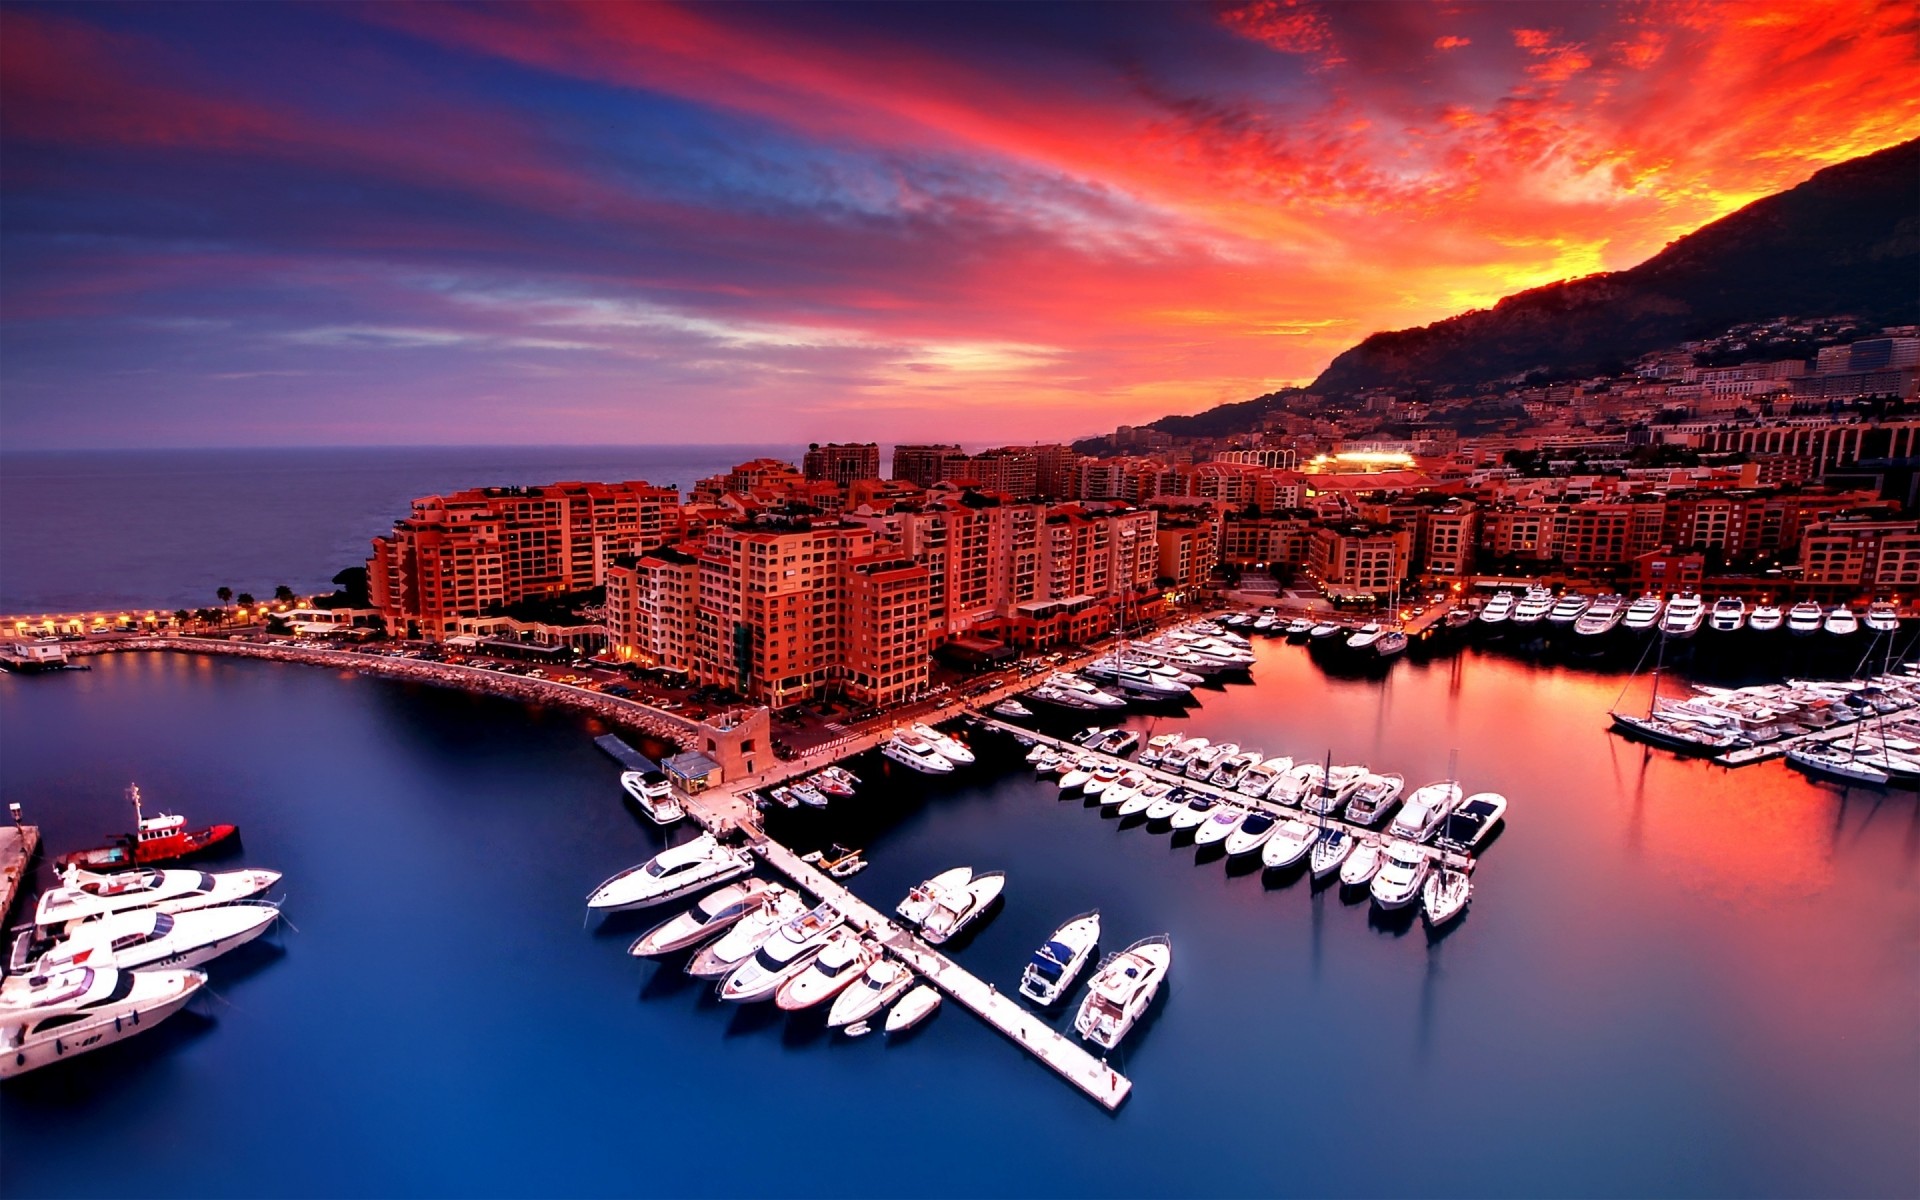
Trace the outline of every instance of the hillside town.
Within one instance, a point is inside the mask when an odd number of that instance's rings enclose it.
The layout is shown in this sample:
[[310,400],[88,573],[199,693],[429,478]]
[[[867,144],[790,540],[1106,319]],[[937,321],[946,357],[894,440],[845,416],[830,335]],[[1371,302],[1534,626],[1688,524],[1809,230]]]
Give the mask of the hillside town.
[[1920,591],[1920,517],[1914,513],[1920,415],[1913,406],[1920,331],[1829,319],[1748,326],[1644,358],[1619,375],[1578,381],[1519,381],[1469,394],[1298,396],[1264,416],[1256,429],[1199,437],[1125,426],[1096,446],[896,445],[885,463],[878,443],[814,444],[799,464],[760,458],[698,482],[688,494],[642,482],[570,482],[423,497],[372,547],[364,612],[395,636],[456,644],[503,637],[607,656],[781,705],[829,694],[877,708],[922,692],[933,654],[976,663],[1082,642],[1185,601],[1290,590],[1330,606],[1395,618],[1400,596],[1471,596],[1522,583],[1625,594],[1699,592],[1780,603],[1910,602]]

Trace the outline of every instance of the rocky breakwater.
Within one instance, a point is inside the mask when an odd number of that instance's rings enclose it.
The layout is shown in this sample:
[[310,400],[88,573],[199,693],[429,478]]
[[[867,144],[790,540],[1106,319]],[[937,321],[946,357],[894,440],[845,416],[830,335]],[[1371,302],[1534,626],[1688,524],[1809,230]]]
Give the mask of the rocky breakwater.
[[506,697],[530,703],[551,704],[587,712],[615,726],[660,739],[682,748],[694,744],[695,725],[686,719],[637,702],[562,683],[486,669],[375,654],[306,647],[276,647],[247,642],[189,638],[157,637],[100,643],[76,649],[77,654],[128,651],[168,651],[215,654],[354,670],[360,673]]

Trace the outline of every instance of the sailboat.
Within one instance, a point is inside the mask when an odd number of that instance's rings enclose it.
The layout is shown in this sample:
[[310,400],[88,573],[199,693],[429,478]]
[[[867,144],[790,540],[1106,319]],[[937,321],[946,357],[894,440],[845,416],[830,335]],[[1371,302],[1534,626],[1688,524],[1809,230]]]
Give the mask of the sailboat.
[[1612,728],[1628,737],[1690,755],[1714,755],[1735,747],[1739,741],[1732,735],[1656,716],[1660,678],[1663,666],[1666,635],[1664,630],[1654,633],[1657,650],[1647,713],[1644,717],[1620,712],[1617,707],[1610,711]]

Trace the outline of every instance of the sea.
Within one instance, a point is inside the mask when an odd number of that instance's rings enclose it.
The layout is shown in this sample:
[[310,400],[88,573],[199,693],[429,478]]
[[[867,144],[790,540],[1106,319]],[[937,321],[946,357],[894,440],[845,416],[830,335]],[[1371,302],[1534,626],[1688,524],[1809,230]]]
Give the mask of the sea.
[[[57,853],[126,828],[125,787],[194,822],[237,821],[243,845],[216,863],[281,869],[285,920],[274,935],[212,964],[209,994],[154,1032],[0,1086],[0,1196],[309,1196],[1636,1195],[1920,1195],[1920,815],[1913,793],[1816,783],[1775,762],[1732,771],[1616,739],[1603,715],[1633,683],[1622,669],[1479,648],[1357,676],[1283,641],[1261,641],[1250,680],[1201,688],[1189,708],[1126,718],[1130,725],[1405,774],[1409,787],[1448,776],[1510,797],[1509,817],[1484,852],[1468,914],[1440,937],[1301,876],[1232,867],[1163,831],[1109,817],[1033,777],[1010,738],[973,732],[979,764],[933,781],[868,755],[851,764],[866,785],[823,812],[771,813],[775,832],[804,850],[841,841],[872,862],[851,887],[885,910],[917,881],[958,864],[1007,872],[1004,903],[952,950],[967,968],[1009,992],[1032,950],[1067,916],[1099,907],[1106,951],[1164,932],[1175,947],[1170,983],[1112,1060],[1135,1089],[1108,1114],[951,1003],[906,1038],[829,1036],[819,1013],[726,1005],[668,961],[635,960],[626,946],[670,910],[589,920],[583,898],[603,879],[691,833],[652,829],[625,804],[594,720],[561,710],[311,667],[175,654],[102,655],[88,671],[0,678],[0,798],[19,803]],[[214,589],[321,588],[418,495],[476,484],[636,478],[683,485],[765,452],[791,458],[798,446],[690,448],[178,452],[0,456],[0,610],[211,604]],[[1773,678],[1803,665],[1738,651],[1734,668]]]
[[1913,793],[1816,784],[1775,762],[1732,771],[1621,741],[1603,727],[1619,674],[1481,649],[1351,678],[1284,641],[1263,641],[1249,681],[1202,688],[1189,708],[1126,719],[1306,759],[1365,763],[1418,784],[1447,777],[1510,797],[1509,818],[1485,850],[1467,915],[1440,937],[1300,875],[1231,866],[1160,830],[1110,817],[1034,777],[1011,738],[974,730],[978,764],[934,781],[865,755],[861,794],[820,811],[775,812],[776,832],[803,850],[839,840],[872,862],[850,886],[885,909],[917,881],[958,864],[1007,872],[1004,904],[952,949],[961,964],[1006,992],[1056,923],[1097,906],[1108,951],[1153,933],[1172,936],[1173,972],[1154,1007],[1110,1061],[1134,1082],[1132,1098],[1108,1114],[952,1003],[905,1038],[832,1036],[821,1014],[723,1003],[670,960],[636,960],[626,947],[667,910],[589,920],[583,898],[602,880],[691,832],[654,830],[626,806],[592,720],[562,711],[326,669],[178,654],[106,655],[88,671],[0,679],[0,790],[63,851],[127,825],[122,790],[136,780],[151,806],[242,826],[243,847],[220,864],[279,868],[285,920],[278,932],[211,965],[211,993],[154,1032],[0,1086],[0,1194],[11,1196],[964,1196],[985,1195],[1910,1196],[1920,1193],[1914,1134],[1920,1085],[1920,816]]

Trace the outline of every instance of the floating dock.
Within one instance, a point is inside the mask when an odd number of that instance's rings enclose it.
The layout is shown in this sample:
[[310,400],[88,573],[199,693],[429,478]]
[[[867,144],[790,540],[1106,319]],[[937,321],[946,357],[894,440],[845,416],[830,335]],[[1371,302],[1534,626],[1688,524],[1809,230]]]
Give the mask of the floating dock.
[[39,846],[40,832],[36,825],[0,825],[0,927],[9,927],[12,909],[20,892],[27,886],[32,860]]
[[1738,767],[1783,756],[1790,750],[1830,744],[1857,736],[1857,725],[1874,719],[1862,717],[1858,722],[1835,725],[1828,728],[1767,743],[1732,750],[1712,757],[1712,761],[1723,766]]
[[594,738],[596,745],[628,770],[644,772],[652,772],[660,770],[659,765],[633,748],[616,734],[610,733]]

